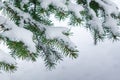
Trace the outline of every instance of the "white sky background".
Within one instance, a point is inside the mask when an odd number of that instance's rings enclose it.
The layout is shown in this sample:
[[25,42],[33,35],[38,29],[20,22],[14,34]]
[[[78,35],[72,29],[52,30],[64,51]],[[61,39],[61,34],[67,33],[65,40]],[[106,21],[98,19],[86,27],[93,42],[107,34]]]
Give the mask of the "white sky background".
[[[23,61],[18,60],[18,71],[14,72],[16,73],[9,74],[3,73],[1,75],[5,76],[1,79],[1,77],[0,76],[0,80],[3,80],[6,76],[9,76],[10,80],[120,80],[120,42],[116,42],[112,43],[112,41],[108,40],[101,42],[96,46],[93,45],[93,41],[92,37],[89,32],[90,31],[84,30],[86,29],[75,27],[77,28],[72,28],[72,30],[74,33],[71,39],[78,47],[78,48],[80,51],[79,56],[77,59],[73,60],[69,58],[65,58],[64,61],[60,61],[62,62],[55,67],[57,68],[51,71],[47,70],[46,69],[42,60],[40,59],[37,60],[39,61],[32,63],[33,62]],[[68,25],[63,22],[60,23],[55,20],[56,25],[61,26],[66,26]],[[120,4],[120,0],[113,0],[116,1],[118,5]]]

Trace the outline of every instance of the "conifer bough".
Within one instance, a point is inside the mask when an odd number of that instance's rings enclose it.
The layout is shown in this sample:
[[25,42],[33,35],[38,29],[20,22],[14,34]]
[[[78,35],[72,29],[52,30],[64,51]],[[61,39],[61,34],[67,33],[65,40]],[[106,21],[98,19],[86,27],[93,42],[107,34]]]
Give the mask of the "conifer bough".
[[115,40],[119,39],[120,34],[119,31],[119,22],[120,15],[119,10],[115,3],[109,0],[0,0],[0,8],[1,12],[0,21],[0,40],[5,42],[8,47],[11,51],[9,54],[3,52],[5,51],[0,51],[0,68],[1,70],[12,71],[16,70],[16,64],[15,59],[17,58],[35,61],[39,55],[45,61],[45,65],[49,68],[51,68],[55,66],[57,62],[63,59],[63,56],[69,56],[73,58],[77,58],[78,56],[78,50],[77,50],[75,45],[70,41],[69,36],[69,29],[62,27],[55,27],[49,17],[54,14],[57,19],[62,20],[69,18],[69,25],[78,26],[82,26],[90,30],[93,36],[94,40],[94,44],[97,44],[97,41],[102,40],[106,38],[109,38]]

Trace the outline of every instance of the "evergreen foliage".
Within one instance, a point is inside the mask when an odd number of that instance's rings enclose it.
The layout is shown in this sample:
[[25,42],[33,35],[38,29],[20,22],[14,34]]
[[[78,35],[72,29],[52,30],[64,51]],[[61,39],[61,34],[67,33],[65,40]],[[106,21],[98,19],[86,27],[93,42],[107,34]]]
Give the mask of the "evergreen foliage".
[[[3,0],[5,1],[0,0],[0,8],[3,15],[6,16],[7,20],[13,21],[16,26],[17,24],[17,27],[24,28],[25,30],[29,30],[33,34],[32,39],[35,44],[36,50],[36,52],[32,52],[29,50],[27,45],[23,42],[19,40],[13,40],[6,36],[3,36],[1,32],[1,37],[0,39],[4,41],[7,45],[11,51],[11,56],[15,58],[15,59],[18,58],[35,61],[40,56],[45,61],[45,65],[49,68],[51,68],[55,67],[56,63],[59,61],[63,60],[64,56],[68,56],[72,58],[77,58],[78,56],[78,51],[77,49],[70,46],[72,44],[69,44],[70,42],[65,41],[66,38],[60,38],[59,36],[54,38],[48,38],[46,33],[47,29],[52,27],[52,29],[54,25],[53,22],[49,19],[50,15],[55,14],[55,18],[59,20],[63,20],[67,18],[70,18],[68,25],[78,26],[82,25],[84,22],[84,27],[90,30],[94,40],[94,44],[97,44],[98,41],[103,40],[106,38],[109,38],[115,40],[119,39],[119,35],[120,36],[118,27],[119,23],[119,19],[120,17],[118,9],[116,5],[115,5],[111,3],[114,3],[109,0],[74,0],[76,1],[68,0]],[[16,65],[11,65],[4,62],[0,62],[0,69],[3,69],[7,71],[12,71],[16,70]],[[8,27],[5,22],[4,23],[0,23],[0,25],[3,31],[3,33],[8,31],[8,32],[13,28]],[[63,30],[62,34],[68,38],[69,34],[69,31],[65,32]],[[112,7],[114,8],[110,9],[108,9]],[[80,10],[78,12],[78,9],[82,9]]]

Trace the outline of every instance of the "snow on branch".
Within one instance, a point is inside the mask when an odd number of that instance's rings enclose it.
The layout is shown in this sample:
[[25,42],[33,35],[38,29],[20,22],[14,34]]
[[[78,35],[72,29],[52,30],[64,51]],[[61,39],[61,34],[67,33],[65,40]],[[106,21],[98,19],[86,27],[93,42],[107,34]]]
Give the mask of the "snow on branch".
[[[16,63],[14,58],[9,54],[11,53],[5,53],[4,51],[0,50],[0,72],[1,70],[10,71],[15,71],[17,67],[16,68]],[[1,78],[1,77],[0,76],[0,78]]]
[[0,17],[0,22],[1,24],[0,25],[3,25],[5,27],[5,31],[0,34],[1,35],[4,37],[6,37],[13,41],[15,41],[20,42],[20,41],[24,43],[25,45],[26,47],[27,45],[27,49],[32,53],[35,53],[36,51],[36,46],[34,42],[33,41],[33,33],[30,31],[24,28],[19,27],[15,24],[14,23],[13,21],[8,20],[1,16]]
[[[9,18],[5,18],[2,16],[0,16],[0,35],[3,37],[7,37],[9,40],[24,43],[25,47],[27,47],[28,51],[30,51],[30,53],[43,52],[46,57],[45,56],[45,61],[49,62],[50,59],[52,64],[53,61],[57,62],[56,61],[51,59],[58,57],[58,59],[60,59],[60,55],[58,55],[59,51],[62,55],[62,53],[68,53],[65,55],[73,54],[71,55],[77,57],[77,52],[76,47],[70,40],[68,36],[69,29],[62,27],[56,27],[52,25],[52,21],[49,19],[50,15],[55,14],[56,18],[60,18],[60,20],[62,19],[69,18],[70,20],[70,25],[74,24],[78,24],[85,23],[85,27],[89,28],[93,34],[94,38],[96,39],[95,43],[97,42],[98,38],[102,39],[111,36],[117,38],[115,37],[120,37],[119,28],[118,26],[119,22],[119,14],[120,14],[116,5],[109,0],[19,0],[17,3],[17,0],[8,0],[10,1],[5,0],[4,2],[0,2],[0,10],[1,8],[3,13],[4,11],[4,16],[8,17]],[[55,56],[51,57],[53,53],[53,56],[55,52]],[[23,55],[24,58],[27,55]],[[33,38],[33,34],[34,36],[34,41]],[[35,58],[37,57],[36,55]]]
[[69,11],[72,11],[76,17],[81,19],[82,17],[80,13],[81,11],[85,11],[84,10],[83,6],[79,5],[78,4],[71,1],[69,1],[67,6]]
[[119,33],[118,20],[113,17],[112,16],[113,13],[116,17],[117,16],[119,15],[119,11],[117,6],[115,5],[117,4],[115,4],[109,0],[105,0],[101,1],[100,0],[96,0],[97,3],[98,1],[100,8],[101,6],[104,10],[105,14],[105,22],[103,24],[104,26],[109,28],[112,32],[114,35],[120,35]]
[[[41,0],[41,4],[42,8],[47,9],[49,9],[47,8],[51,5],[58,7],[56,8],[60,8],[64,10],[64,11],[68,11],[67,6],[65,4],[65,0]],[[59,4],[59,5],[58,6],[58,4]]]
[[[120,13],[117,6],[112,2],[109,0],[97,0],[93,1],[91,0],[87,0],[87,8],[89,13],[87,14],[91,15],[92,18],[90,20],[89,19],[87,23],[90,25],[90,29],[91,27],[94,31],[94,29],[98,31],[100,35],[106,34],[107,33],[103,31],[106,31],[103,29],[108,29],[110,33],[111,33],[116,36],[120,36],[119,27],[118,28],[119,20],[117,17],[118,17]],[[98,6],[93,6],[96,4]]]
[[56,39],[60,41],[63,41],[65,45],[67,45],[69,48],[74,50],[75,48],[76,50],[76,46],[73,44],[74,43],[70,41],[69,37],[64,34],[65,33],[66,33],[70,30],[68,28],[62,27],[46,27],[46,29],[45,34],[47,39]]
[[16,63],[14,58],[8,53],[6,53],[1,50],[0,51],[0,62],[4,62],[8,64],[12,64],[15,65]]
[[[11,8],[13,10],[18,14],[16,15],[20,18],[20,22],[19,27],[24,27],[25,23],[33,25],[36,25],[38,28],[39,26],[39,28],[41,31],[44,30],[44,26],[46,26],[37,21],[32,18],[30,14],[25,12],[14,6],[9,4],[8,2],[7,5],[5,8],[7,11],[7,7]],[[14,13],[13,12],[13,14],[14,14]],[[15,16],[14,15],[14,17],[15,17]]]
[[[64,11],[69,11],[73,12],[76,17],[78,18],[82,18],[80,12],[84,10],[84,8],[82,6],[75,3],[70,0],[68,2],[65,0],[41,0],[41,4],[42,8],[47,9],[48,9],[50,5],[52,5],[58,8],[59,9],[60,8]],[[59,4],[59,5],[58,6],[58,4]]]

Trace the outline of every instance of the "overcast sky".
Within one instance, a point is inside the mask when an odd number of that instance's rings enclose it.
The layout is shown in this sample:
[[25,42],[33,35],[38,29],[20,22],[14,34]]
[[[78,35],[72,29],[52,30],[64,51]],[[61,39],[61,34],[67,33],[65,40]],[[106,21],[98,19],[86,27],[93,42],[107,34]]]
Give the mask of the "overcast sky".
[[[38,59],[38,61],[34,63],[25,61],[18,61],[18,71],[14,72],[16,73],[8,74],[2,74],[8,76],[12,79],[10,80],[120,80],[120,42],[116,42],[112,43],[113,42],[109,40],[103,41],[105,42],[100,42],[97,46],[93,45],[93,41],[92,37],[89,32],[90,31],[84,30],[86,29],[75,27],[77,28],[72,28],[73,33],[74,31],[74,36],[71,37],[71,40],[77,45],[80,52],[79,51],[79,56],[77,59],[73,60],[69,58],[65,58],[64,61],[60,62],[56,67],[57,68],[51,71],[47,70],[46,69],[42,60],[40,59]],[[62,22],[59,24],[55,20],[56,25],[57,25],[63,24],[60,26],[67,26]],[[119,0],[113,0],[116,1],[120,2]]]

